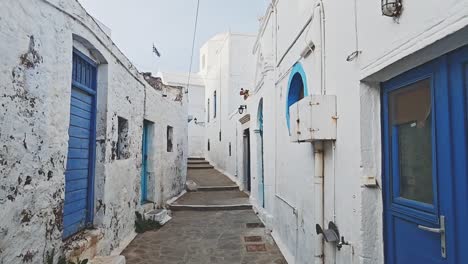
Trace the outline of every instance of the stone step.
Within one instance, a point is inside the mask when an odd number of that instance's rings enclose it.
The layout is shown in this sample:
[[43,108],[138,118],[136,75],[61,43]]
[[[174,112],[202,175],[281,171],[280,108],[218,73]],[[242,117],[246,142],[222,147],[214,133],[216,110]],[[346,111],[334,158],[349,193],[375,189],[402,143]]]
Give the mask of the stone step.
[[199,186],[197,187],[197,191],[205,191],[209,192],[220,191],[239,191],[239,186],[235,185],[230,185],[232,186]]
[[209,162],[204,160],[203,161],[201,160],[195,160],[193,161],[189,160],[188,163],[188,165],[197,164],[209,164]]
[[173,211],[226,211],[241,210],[245,210],[252,209],[252,205],[248,204],[226,205],[176,205],[172,204],[168,207]]
[[207,164],[189,164],[188,167],[188,169],[214,169],[214,166]]
[[124,256],[107,256],[105,257],[99,256],[95,257],[90,261],[90,264],[126,264],[126,260]]
[[202,161],[206,159],[204,158],[199,158],[193,157],[189,157],[188,160],[191,161],[200,161],[201,160]]

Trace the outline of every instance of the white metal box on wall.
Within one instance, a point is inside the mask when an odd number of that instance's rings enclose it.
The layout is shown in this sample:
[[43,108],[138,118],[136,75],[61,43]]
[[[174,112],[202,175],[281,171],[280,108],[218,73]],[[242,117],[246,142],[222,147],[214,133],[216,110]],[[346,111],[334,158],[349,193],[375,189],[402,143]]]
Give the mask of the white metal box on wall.
[[290,137],[292,142],[310,142],[326,140],[336,140],[337,119],[336,100],[336,95],[312,95],[304,98],[290,106]]

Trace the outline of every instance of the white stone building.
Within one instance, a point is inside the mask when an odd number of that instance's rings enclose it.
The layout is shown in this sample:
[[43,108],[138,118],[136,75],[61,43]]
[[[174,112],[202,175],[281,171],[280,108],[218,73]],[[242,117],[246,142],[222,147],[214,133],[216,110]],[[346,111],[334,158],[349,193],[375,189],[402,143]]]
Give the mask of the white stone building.
[[96,255],[118,254],[135,235],[135,214],[164,205],[167,200],[177,195],[184,189],[186,178],[187,146],[187,98],[181,87],[163,85],[160,79],[140,74],[95,20],[75,0],[6,0],[0,2],[0,119],[0,263],[45,263],[50,255],[56,260],[63,255],[92,259]]
[[251,52],[256,36],[228,32],[216,35],[205,43],[200,50],[200,73],[206,84],[205,92],[206,126],[205,158],[214,166],[240,185],[244,189],[248,189],[247,179],[242,177],[242,163],[241,146],[237,145],[242,136],[242,129],[237,120],[238,109],[241,105],[245,105],[245,101],[239,94],[242,88],[247,89],[252,86],[255,73],[255,60]]
[[[463,239],[467,234],[468,209],[466,202],[468,197],[467,148],[466,142],[468,74],[468,0],[436,1],[395,1],[402,4],[402,9],[387,13],[396,17],[382,16],[382,1],[369,0],[357,1],[296,1],[274,0],[267,10],[253,49],[257,59],[255,83],[251,90],[245,115],[235,120],[251,120],[243,125],[250,130],[251,170],[252,187],[251,200],[266,223],[289,263],[468,263],[468,255]],[[337,225],[342,242],[327,242],[322,235],[316,235],[316,225],[328,230],[330,221]],[[299,138],[316,142],[291,142]],[[330,105],[332,113],[325,110]],[[332,124],[336,124],[336,136]]]
[[197,158],[202,158],[205,154],[205,108],[205,84],[203,78],[197,73],[191,73],[190,76],[186,73],[177,73],[161,72],[156,75],[161,76],[163,83],[175,86],[184,87],[187,94],[188,106],[188,157]]

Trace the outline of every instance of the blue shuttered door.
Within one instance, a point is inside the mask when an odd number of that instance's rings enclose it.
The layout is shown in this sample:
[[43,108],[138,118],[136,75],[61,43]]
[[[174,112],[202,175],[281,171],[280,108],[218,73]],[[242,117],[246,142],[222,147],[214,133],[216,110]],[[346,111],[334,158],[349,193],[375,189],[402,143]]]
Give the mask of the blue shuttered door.
[[73,56],[73,79],[71,91],[69,138],[69,143],[67,165],[65,176],[65,194],[64,217],[63,221],[64,227],[63,238],[66,238],[82,230],[92,222],[93,214],[93,198],[95,142],[96,84],[96,65],[82,54],[75,50]]

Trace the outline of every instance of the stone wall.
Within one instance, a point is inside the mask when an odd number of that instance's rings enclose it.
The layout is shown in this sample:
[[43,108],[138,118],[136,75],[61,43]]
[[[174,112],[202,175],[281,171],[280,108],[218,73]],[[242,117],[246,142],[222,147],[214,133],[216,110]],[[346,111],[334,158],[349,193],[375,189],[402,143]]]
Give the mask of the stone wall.
[[[48,256],[53,254],[56,261],[63,254],[88,257],[118,253],[134,236],[135,211],[143,210],[140,204],[141,191],[140,187],[142,134],[143,120],[147,119],[155,124],[151,139],[154,143],[153,154],[150,158],[150,186],[154,188],[152,200],[156,206],[162,206],[166,200],[183,191],[186,175],[187,141],[187,108],[185,95],[181,88],[169,86],[151,86],[115,45],[94,20],[75,0],[5,0],[0,3],[0,48],[2,55],[0,62],[0,213],[0,263],[43,263]],[[65,183],[64,174],[67,160],[70,107],[72,59],[73,48],[77,49],[98,63],[97,98],[97,122],[94,231],[85,231],[62,242],[64,193]],[[117,159],[118,117],[125,118],[128,122],[127,155],[122,159]],[[166,153],[166,128],[170,124],[174,129],[174,152]]]

